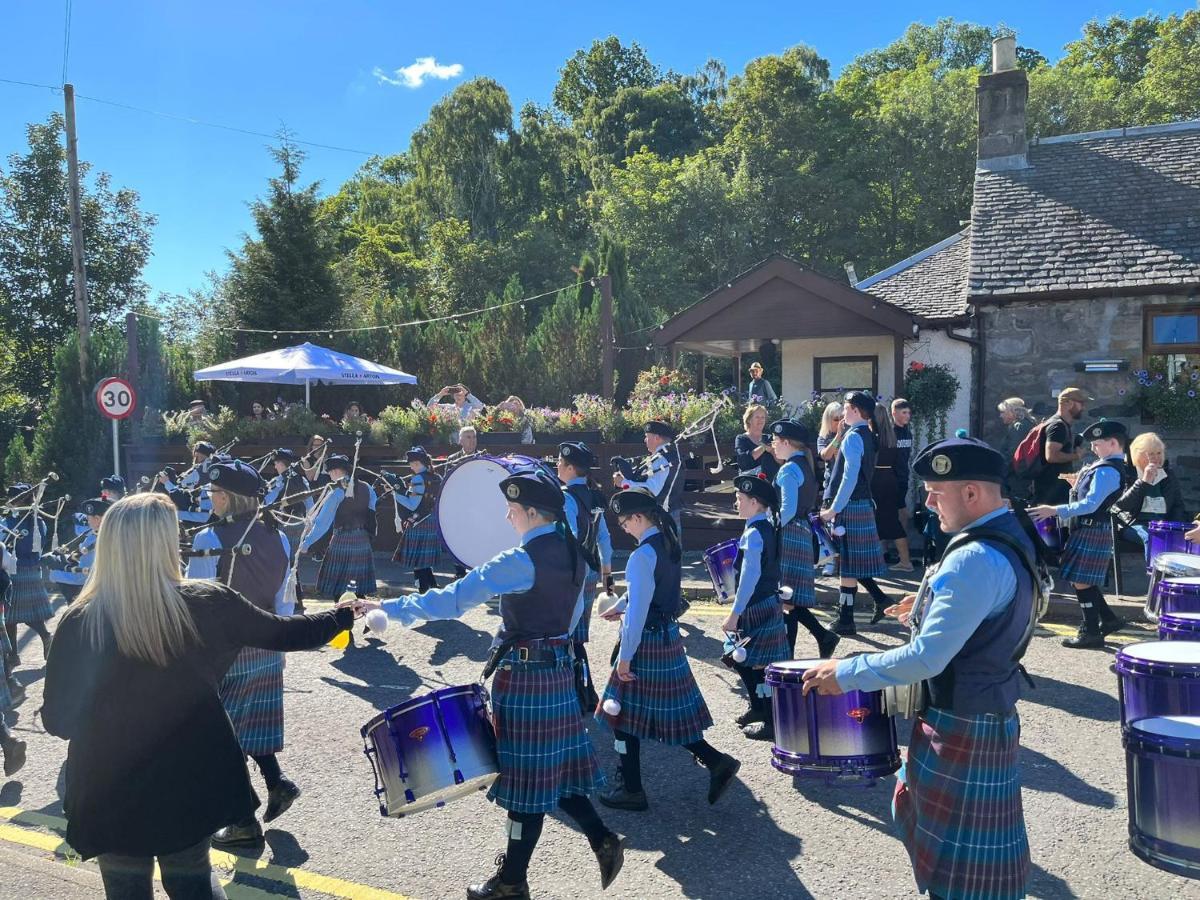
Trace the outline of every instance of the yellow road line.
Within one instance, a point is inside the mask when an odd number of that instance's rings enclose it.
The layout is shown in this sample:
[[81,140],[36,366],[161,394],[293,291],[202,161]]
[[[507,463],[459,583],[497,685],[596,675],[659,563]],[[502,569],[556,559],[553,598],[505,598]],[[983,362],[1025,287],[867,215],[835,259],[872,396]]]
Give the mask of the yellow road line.
[[[220,869],[228,869],[288,887],[304,888],[346,900],[413,900],[405,895],[301,869],[281,866],[251,857],[241,856],[214,849],[210,855],[212,863]],[[21,844],[52,853],[68,861],[79,857],[61,837],[33,830],[25,825],[43,827],[59,833],[65,832],[66,820],[60,817],[21,809],[17,807],[0,807],[0,818],[18,824],[0,824],[0,840]],[[254,900],[279,895],[234,882],[229,885],[237,891],[233,896]]]

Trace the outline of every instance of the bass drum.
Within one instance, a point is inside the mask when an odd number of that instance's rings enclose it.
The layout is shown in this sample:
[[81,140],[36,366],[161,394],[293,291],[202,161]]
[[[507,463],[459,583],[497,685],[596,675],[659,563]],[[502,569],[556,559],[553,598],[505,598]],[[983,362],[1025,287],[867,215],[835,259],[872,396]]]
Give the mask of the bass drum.
[[507,519],[507,503],[498,487],[502,480],[519,471],[537,468],[556,478],[555,473],[540,459],[519,455],[497,457],[479,455],[455,465],[445,476],[437,505],[438,523],[444,543],[456,560],[468,569],[480,566],[505,550],[517,547],[520,539]]

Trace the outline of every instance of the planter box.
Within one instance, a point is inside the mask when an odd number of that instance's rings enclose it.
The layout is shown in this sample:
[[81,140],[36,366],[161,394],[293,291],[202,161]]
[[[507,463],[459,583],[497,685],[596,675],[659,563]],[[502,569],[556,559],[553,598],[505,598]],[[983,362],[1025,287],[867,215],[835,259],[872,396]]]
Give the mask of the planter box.
[[491,447],[504,446],[527,446],[522,444],[521,440],[522,434],[514,432],[482,432],[477,435],[479,446]]

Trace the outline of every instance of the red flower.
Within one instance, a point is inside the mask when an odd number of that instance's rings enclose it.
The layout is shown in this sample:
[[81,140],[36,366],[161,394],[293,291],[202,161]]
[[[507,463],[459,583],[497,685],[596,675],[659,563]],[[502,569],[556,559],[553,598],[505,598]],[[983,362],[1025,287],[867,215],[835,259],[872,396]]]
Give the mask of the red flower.
[[926,368],[925,364],[915,361],[910,364],[909,370],[913,372],[921,372]]
[[669,385],[669,376],[664,375],[660,377],[659,382],[660,386],[664,387]]

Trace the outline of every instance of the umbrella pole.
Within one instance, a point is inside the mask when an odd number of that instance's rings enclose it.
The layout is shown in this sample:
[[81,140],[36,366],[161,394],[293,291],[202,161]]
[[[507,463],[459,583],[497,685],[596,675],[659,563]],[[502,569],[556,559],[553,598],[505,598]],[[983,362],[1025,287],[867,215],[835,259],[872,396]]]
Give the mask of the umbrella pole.
[[306,377],[305,382],[305,402],[306,408],[311,408],[310,403],[310,381]]

